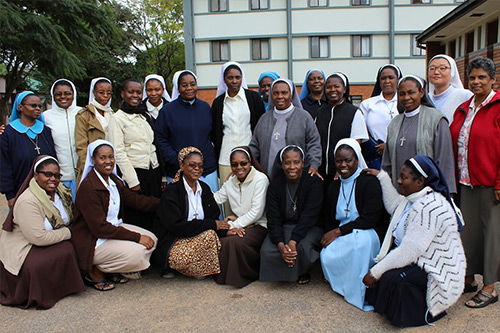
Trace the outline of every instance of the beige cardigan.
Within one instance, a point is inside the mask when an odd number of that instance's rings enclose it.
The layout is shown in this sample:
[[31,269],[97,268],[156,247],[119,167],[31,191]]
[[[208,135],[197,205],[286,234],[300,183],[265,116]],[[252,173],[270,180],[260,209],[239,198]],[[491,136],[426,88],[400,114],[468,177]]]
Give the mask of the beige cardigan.
[[40,246],[49,246],[71,238],[71,233],[69,228],[65,227],[55,230],[46,230],[44,226],[45,215],[42,206],[38,200],[28,187],[19,197],[14,206],[14,224],[12,232],[8,232],[3,229],[0,238],[0,260],[3,264],[6,270],[12,274],[18,276],[25,259],[33,245]]

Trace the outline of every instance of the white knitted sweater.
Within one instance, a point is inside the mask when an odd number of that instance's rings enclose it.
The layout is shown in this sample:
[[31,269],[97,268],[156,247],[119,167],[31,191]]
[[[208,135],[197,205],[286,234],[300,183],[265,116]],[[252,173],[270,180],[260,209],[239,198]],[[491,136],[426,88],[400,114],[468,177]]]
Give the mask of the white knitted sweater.
[[[404,236],[399,247],[394,249],[383,259],[370,270],[371,274],[378,280],[384,273],[392,269],[399,268],[415,263],[428,274],[426,302],[430,313],[435,316],[448,308],[456,302],[462,294],[465,280],[466,260],[457,225],[456,217],[453,209],[444,196],[439,193],[432,191],[415,201],[404,223]],[[382,186],[384,203],[389,213],[393,214],[402,197],[392,185],[391,179],[385,172],[381,172],[378,177]],[[392,229],[387,231],[392,233]]]

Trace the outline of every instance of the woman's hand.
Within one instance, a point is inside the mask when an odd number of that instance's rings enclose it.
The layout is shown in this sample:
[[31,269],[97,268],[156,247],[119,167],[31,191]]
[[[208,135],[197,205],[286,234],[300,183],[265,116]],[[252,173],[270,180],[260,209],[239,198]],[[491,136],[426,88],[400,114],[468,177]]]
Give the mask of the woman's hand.
[[340,236],[341,236],[341,232],[339,228],[336,228],[324,234],[321,240],[321,243],[324,248],[326,247],[337,238]]
[[384,155],[383,154],[383,152],[386,146],[386,143],[383,143],[379,144],[375,146],[377,154],[380,156]]
[[146,235],[141,234],[140,238],[139,243],[140,244],[144,246],[149,250],[150,249],[154,246],[154,240],[150,237]]
[[495,196],[497,201],[500,201],[500,190],[495,190]]
[[226,221],[216,220],[216,230],[227,230],[231,227],[230,226]]
[[361,173],[366,173],[364,174],[376,176],[381,172],[379,170],[367,168],[368,169],[363,169]]
[[308,171],[308,173],[311,177],[315,175],[319,177],[322,180],[324,180],[322,176],[320,174],[315,168],[311,167],[310,167]]
[[293,267],[295,263],[297,254],[296,249],[296,243],[295,241],[291,241],[287,244],[282,243],[284,242],[280,242],[278,245],[278,249],[280,250],[282,257],[283,260],[287,263],[289,267]]
[[8,201],[8,205],[9,209],[12,209],[13,203],[14,205],[15,198],[10,199]]
[[2,135],[3,134],[5,129],[5,125],[0,125],[0,135]]
[[367,287],[368,288],[373,288],[375,285],[377,281],[371,274],[369,271],[364,277],[362,281]]
[[236,228],[232,229],[227,232],[227,236],[236,235],[240,237],[241,239],[245,234],[245,229],[243,228]]
[[141,190],[140,185],[141,184],[137,185],[129,189],[135,192],[139,192]]
[[238,218],[236,217],[238,216],[232,215],[229,216],[224,219],[225,222],[234,221]]

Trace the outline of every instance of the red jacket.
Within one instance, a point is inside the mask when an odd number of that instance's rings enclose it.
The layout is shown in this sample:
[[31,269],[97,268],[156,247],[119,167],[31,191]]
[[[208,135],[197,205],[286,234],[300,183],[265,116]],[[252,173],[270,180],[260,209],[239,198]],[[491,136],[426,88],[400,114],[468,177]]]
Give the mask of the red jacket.
[[[500,191],[500,91],[495,91],[495,94],[489,103],[480,109],[475,116],[471,126],[468,148],[468,159],[470,179],[473,186],[488,186]],[[456,161],[458,156],[457,151],[457,141],[460,130],[465,120],[472,98],[458,107],[454,114],[453,122],[450,126],[455,156]],[[460,174],[456,171],[457,180]]]

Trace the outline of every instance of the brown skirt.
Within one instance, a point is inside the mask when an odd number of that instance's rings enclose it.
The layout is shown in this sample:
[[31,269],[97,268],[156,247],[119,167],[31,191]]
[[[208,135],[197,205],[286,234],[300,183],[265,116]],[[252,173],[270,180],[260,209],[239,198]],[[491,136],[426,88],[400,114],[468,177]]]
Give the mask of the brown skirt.
[[201,277],[220,273],[219,252],[221,248],[221,244],[219,238],[214,230],[207,230],[195,236],[186,238],[179,238],[175,243],[170,251],[169,258],[169,265],[172,269],[176,270],[182,274],[191,277]]
[[48,309],[54,306],[57,301],[68,295],[85,291],[85,287],[83,283],[77,263],[74,249],[70,241],[64,241],[60,243],[45,247],[32,246],[18,275],[16,276],[8,272],[0,262],[0,303],[3,305],[15,306],[26,308],[36,305],[36,309]]
[[219,284],[226,284],[241,288],[251,283],[259,278],[260,256],[260,249],[263,241],[267,234],[267,229],[261,226],[257,225],[249,228],[245,228],[245,235],[241,238],[236,235],[221,238],[222,248],[219,256],[220,260],[221,273],[217,275],[216,282]]

